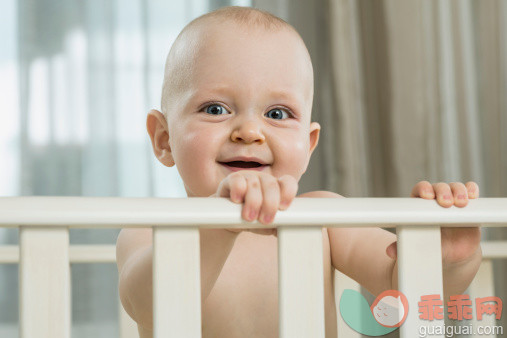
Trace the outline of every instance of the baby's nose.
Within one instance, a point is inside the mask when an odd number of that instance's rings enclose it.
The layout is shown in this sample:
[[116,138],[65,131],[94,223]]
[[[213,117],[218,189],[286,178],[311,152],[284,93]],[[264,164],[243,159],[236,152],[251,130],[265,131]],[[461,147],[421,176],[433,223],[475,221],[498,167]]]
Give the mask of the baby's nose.
[[236,127],[233,131],[231,135],[231,140],[234,142],[240,142],[251,143],[258,142],[261,144],[265,142],[265,138],[261,130],[260,125],[256,123],[251,121],[241,123],[237,128]]

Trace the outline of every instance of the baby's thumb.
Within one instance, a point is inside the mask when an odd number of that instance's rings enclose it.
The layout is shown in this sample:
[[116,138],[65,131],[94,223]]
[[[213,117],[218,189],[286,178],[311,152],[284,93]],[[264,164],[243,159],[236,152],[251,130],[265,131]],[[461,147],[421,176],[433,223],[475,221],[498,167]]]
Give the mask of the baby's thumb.
[[397,258],[397,243],[396,241],[392,243],[386,248],[386,253],[391,259],[396,260]]

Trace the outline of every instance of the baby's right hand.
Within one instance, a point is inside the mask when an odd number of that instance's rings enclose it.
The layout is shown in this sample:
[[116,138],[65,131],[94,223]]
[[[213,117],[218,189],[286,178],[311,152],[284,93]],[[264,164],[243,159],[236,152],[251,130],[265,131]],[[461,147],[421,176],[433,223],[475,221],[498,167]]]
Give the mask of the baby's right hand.
[[[278,178],[268,174],[252,170],[240,170],[230,174],[220,183],[216,193],[212,196],[221,197],[229,197],[233,203],[244,203],[242,210],[242,218],[248,221],[252,221],[257,220],[264,224],[268,224],[273,221],[277,210],[284,210],[288,208],[295,197],[298,189],[298,183],[296,179],[289,175],[285,175]],[[277,233],[276,229],[246,229],[249,231],[260,234],[271,235]],[[240,232],[245,229],[226,229],[233,232]]]

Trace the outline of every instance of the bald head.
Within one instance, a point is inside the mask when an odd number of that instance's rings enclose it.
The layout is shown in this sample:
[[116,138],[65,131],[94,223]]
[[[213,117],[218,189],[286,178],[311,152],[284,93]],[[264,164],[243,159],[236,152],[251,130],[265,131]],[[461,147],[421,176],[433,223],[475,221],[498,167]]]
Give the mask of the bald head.
[[[256,36],[260,39],[260,34],[278,35],[284,34],[288,37],[283,40],[291,40],[292,45],[299,50],[299,68],[301,75],[300,81],[306,81],[308,85],[308,94],[313,100],[313,71],[310,56],[302,39],[295,29],[285,21],[267,12],[255,8],[231,6],[232,7],[224,7],[196,18],[184,27],[174,42],[167,57],[165,68],[161,107],[163,114],[166,116],[185,99],[183,94],[188,90],[191,81],[199,77],[196,72],[199,67],[198,63],[208,55],[211,48],[226,49],[229,54],[233,53],[238,49],[234,46],[218,45],[217,40],[232,32],[241,31],[245,33],[239,40],[243,41]],[[271,51],[276,58],[277,48]],[[208,68],[214,65],[209,63]],[[243,66],[248,67],[248,63]],[[230,71],[235,71],[231,67]]]

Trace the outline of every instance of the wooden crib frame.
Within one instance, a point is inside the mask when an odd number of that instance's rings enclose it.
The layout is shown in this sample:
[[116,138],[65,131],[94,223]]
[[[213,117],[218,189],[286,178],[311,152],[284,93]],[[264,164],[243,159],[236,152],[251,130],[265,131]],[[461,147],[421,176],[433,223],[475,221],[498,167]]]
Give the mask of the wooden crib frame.
[[[100,228],[153,227],[154,337],[201,337],[200,263],[199,228],[261,228],[266,226],[259,223],[242,222],[240,215],[240,206],[222,198],[105,198],[83,197],[2,197],[0,201],[0,227],[19,227],[19,246],[0,247],[0,263],[19,263],[20,303],[20,337],[69,338],[71,333],[70,263],[115,262],[114,246],[69,245],[69,228]],[[507,227],[507,198],[484,198],[470,201],[466,208],[441,208],[433,201],[410,198],[297,198],[287,211],[278,212],[274,224],[278,229],[278,244],[280,337],[324,337],[324,307],[322,237],[321,227],[395,227],[398,237],[398,268],[399,290],[405,294],[412,308],[400,330],[400,337],[414,337],[420,325],[429,323],[421,321],[415,306],[422,295],[443,294],[440,234],[440,226],[474,226]],[[483,243],[484,259],[480,272],[469,290],[472,294],[479,290],[493,296],[491,259],[507,257],[507,241]],[[122,309],[121,304],[121,338],[132,337],[135,326]],[[354,333],[339,320],[338,330],[350,338]],[[489,318],[481,323],[495,323]]]

